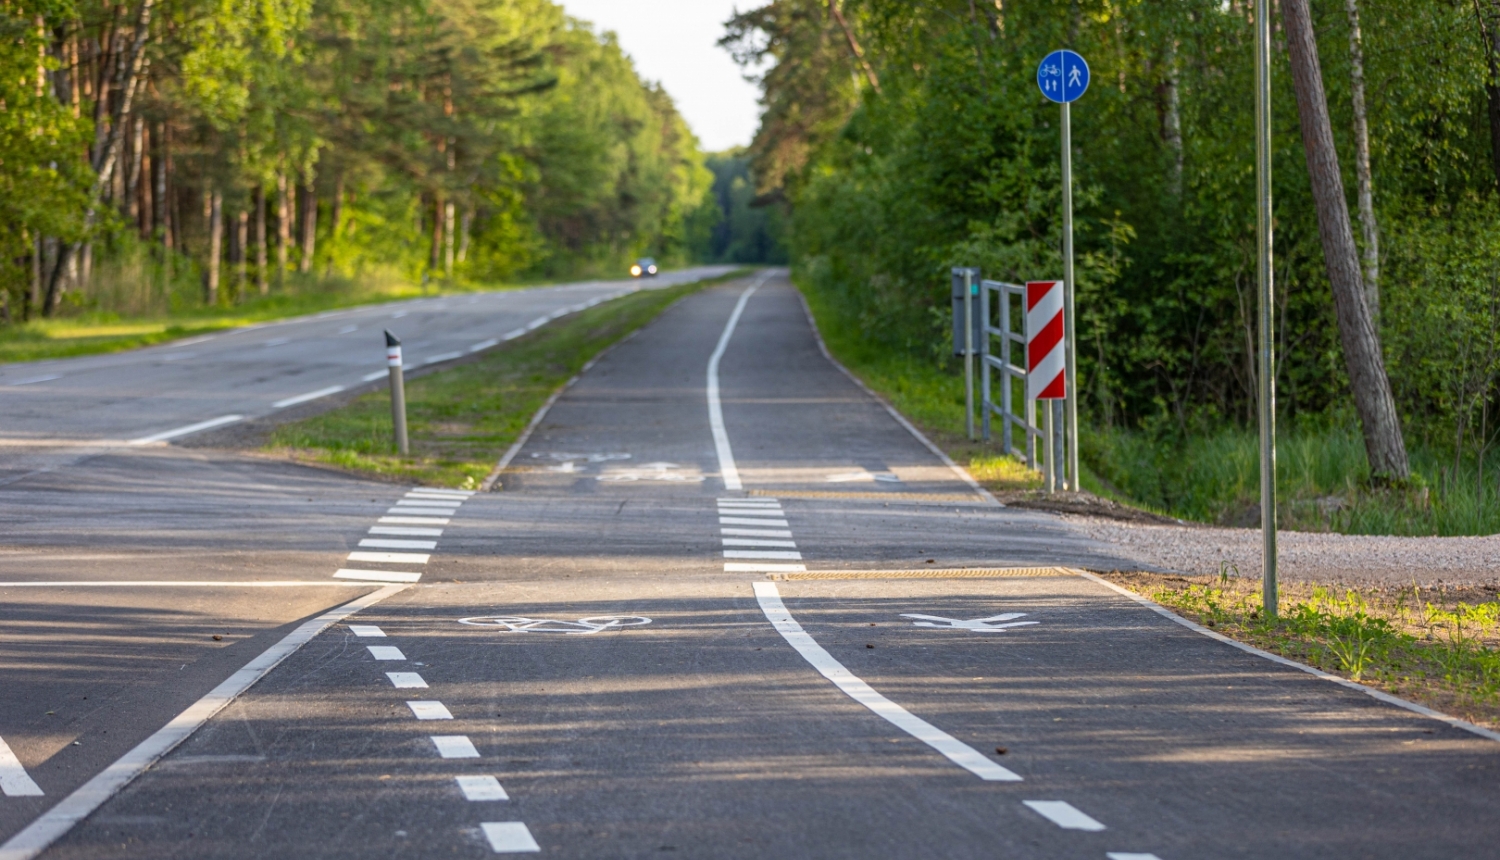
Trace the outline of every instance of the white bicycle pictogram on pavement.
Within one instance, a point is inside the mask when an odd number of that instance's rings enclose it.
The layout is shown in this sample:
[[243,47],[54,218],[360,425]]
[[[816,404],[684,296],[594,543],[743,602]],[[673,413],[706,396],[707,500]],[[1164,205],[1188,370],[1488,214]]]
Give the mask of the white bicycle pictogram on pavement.
[[458,622],[466,625],[499,628],[506,632],[555,633],[567,635],[592,635],[608,630],[650,624],[652,619],[640,616],[596,616],[571,621],[556,619],[509,616],[481,616],[462,619]]

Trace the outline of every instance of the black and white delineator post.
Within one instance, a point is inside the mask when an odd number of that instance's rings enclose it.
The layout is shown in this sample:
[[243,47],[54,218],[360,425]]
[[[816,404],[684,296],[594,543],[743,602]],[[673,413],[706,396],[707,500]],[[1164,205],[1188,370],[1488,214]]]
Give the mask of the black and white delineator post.
[[393,424],[396,446],[400,454],[404,456],[409,455],[409,446],[407,429],[402,354],[400,340],[388,330],[385,330],[387,361],[389,372]]

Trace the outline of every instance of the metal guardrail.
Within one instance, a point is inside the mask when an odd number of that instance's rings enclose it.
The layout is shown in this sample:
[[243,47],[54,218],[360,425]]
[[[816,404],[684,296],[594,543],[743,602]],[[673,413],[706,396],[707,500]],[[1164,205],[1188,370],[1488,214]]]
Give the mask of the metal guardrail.
[[[1037,440],[1045,434],[1037,425],[1036,401],[1026,397],[1025,351],[1026,347],[1024,296],[1025,288],[1020,285],[991,280],[981,280],[979,294],[982,331],[978,350],[982,368],[981,387],[982,439],[991,439],[992,415],[1000,418],[1003,451],[1009,455],[1015,448],[1013,431],[1018,428],[1025,436],[1026,460],[1029,468],[1037,470]],[[1024,413],[1019,415],[1014,407],[1019,383]],[[1012,361],[1012,350],[1016,345],[1021,349],[1021,365]],[[997,358],[992,352],[993,338],[999,338],[1000,353]],[[1012,313],[1012,299],[1020,300],[1020,313]],[[999,402],[994,402],[995,376],[998,374]],[[1021,330],[1017,331],[1017,316]]]

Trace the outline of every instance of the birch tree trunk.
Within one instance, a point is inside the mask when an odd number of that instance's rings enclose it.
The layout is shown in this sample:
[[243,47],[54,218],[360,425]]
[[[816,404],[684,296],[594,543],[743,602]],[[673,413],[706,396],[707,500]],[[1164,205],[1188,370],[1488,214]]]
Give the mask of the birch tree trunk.
[[209,195],[209,231],[206,290],[206,303],[211,307],[218,305],[221,268],[221,257],[223,233],[223,217],[222,192],[215,187]]
[[1486,58],[1487,74],[1485,84],[1492,155],[1492,170],[1496,179],[1497,187],[1500,187],[1500,8],[1495,0],[1472,0]]
[[277,281],[278,287],[283,285],[288,264],[291,229],[290,185],[285,173],[278,173],[277,178]]
[[301,188],[301,257],[299,263],[299,272],[311,272],[315,250],[317,214],[317,202],[313,185],[310,180]]
[[265,296],[269,291],[269,283],[267,275],[267,233],[265,192],[264,185],[258,181],[253,193],[253,204],[255,211],[255,261],[256,283],[259,294]]
[[1356,409],[1361,421],[1372,478],[1377,481],[1405,481],[1410,474],[1406,450],[1378,338],[1366,297],[1333,138],[1308,0],[1280,0],[1298,107],[1300,124],[1327,272],[1331,283],[1338,326]]
[[1374,209],[1362,44],[1358,0],[1346,0],[1346,9],[1350,26],[1349,38],[1350,44],[1351,80],[1358,202],[1363,244],[1363,267],[1365,291],[1372,318],[1378,327],[1380,315],[1378,226]]

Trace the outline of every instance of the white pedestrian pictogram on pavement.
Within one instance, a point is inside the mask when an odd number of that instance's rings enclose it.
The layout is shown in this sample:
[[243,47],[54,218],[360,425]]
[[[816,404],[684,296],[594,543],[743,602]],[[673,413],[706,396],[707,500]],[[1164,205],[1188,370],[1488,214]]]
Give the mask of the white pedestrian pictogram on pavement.
[[913,622],[914,626],[944,629],[962,629],[978,632],[996,632],[1012,628],[1040,624],[1036,621],[1013,621],[1024,616],[1028,613],[1005,613],[998,615],[974,620],[955,619],[938,616],[919,614],[901,614],[903,618],[925,619]]

